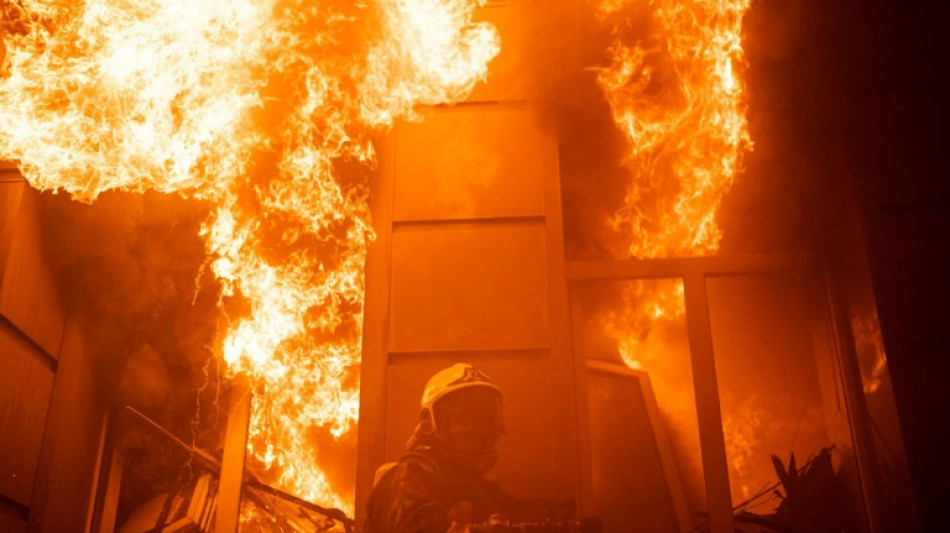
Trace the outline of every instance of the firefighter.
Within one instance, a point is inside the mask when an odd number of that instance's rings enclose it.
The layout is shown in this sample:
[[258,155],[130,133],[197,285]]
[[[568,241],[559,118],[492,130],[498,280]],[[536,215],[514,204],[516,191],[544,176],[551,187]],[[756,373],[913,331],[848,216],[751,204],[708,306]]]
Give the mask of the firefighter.
[[486,481],[483,476],[495,465],[498,458],[497,447],[505,434],[502,413],[502,391],[491,379],[471,365],[459,363],[438,372],[429,379],[422,396],[420,421],[407,445],[409,451],[396,463],[383,466],[377,473],[376,483],[369,499],[365,533],[441,533],[464,530],[464,524],[485,521],[492,515],[512,515],[513,501],[493,484]]

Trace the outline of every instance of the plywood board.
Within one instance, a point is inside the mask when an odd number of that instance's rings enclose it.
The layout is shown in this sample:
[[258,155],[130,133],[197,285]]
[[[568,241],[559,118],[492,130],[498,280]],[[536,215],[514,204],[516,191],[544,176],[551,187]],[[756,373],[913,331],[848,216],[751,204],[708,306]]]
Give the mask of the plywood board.
[[86,522],[102,430],[105,409],[90,356],[85,347],[81,330],[74,321],[67,324],[61,357],[57,368],[45,437],[37,474],[29,518],[32,531],[68,531]]
[[388,379],[386,461],[396,461],[406,450],[405,445],[419,419],[421,394],[428,378],[436,372],[457,362],[467,362],[473,364],[493,379],[504,392],[504,415],[507,434],[499,449],[499,462],[487,477],[498,482],[504,490],[518,497],[560,498],[573,496],[569,480],[570,468],[558,454],[558,440],[564,437],[556,431],[555,419],[565,415],[556,411],[555,392],[552,382],[549,353],[545,351],[534,353],[508,353],[502,350],[492,354],[468,354],[461,356],[452,353],[430,354],[427,359],[413,357],[410,362],[390,365]]
[[396,129],[394,208],[394,221],[527,216],[539,216],[544,214],[542,135],[535,115],[522,106],[482,105],[449,107],[425,111],[420,122],[401,123]]
[[0,510],[0,533],[21,533],[26,531],[26,522],[16,517],[10,516]]
[[25,182],[0,182],[0,277],[5,269],[15,229],[17,224],[19,208],[23,192],[26,187]]
[[54,376],[44,356],[5,323],[0,322],[0,400],[0,480],[0,494],[25,506],[29,506],[47,418],[47,414]]
[[[0,281],[0,313],[54,358],[58,357],[65,324],[65,312],[61,303],[56,282],[43,254],[40,228],[37,210],[38,193],[25,186],[12,232],[9,249]],[[7,187],[11,185],[5,184],[0,187]]]
[[545,229],[543,225],[468,225],[426,226],[400,229],[393,234],[390,339],[390,351],[500,349],[515,349],[547,347],[549,339],[547,264],[545,252]]
[[626,530],[676,533],[679,529],[672,497],[672,490],[662,462],[657,439],[639,378],[592,371],[588,375],[588,392],[594,513],[603,518],[605,531],[621,531]]

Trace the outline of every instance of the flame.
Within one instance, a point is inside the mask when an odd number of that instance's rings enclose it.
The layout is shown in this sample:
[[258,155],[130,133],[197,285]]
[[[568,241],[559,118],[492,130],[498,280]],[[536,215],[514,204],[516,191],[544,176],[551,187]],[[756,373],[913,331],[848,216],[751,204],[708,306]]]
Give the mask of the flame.
[[322,466],[316,439],[323,432],[339,439],[351,433],[357,421],[365,255],[373,236],[367,202],[366,168],[375,164],[370,135],[401,117],[413,117],[414,106],[458,102],[487,74],[487,63],[500,52],[498,33],[490,24],[471,22],[478,0],[378,0],[374,2],[279,0],[91,0],[74,3],[0,0],[0,42],[6,54],[0,69],[0,159],[17,160],[22,173],[36,189],[63,190],[85,202],[110,189],[138,192],[154,190],[208,202],[212,207],[202,229],[211,269],[221,284],[221,306],[225,319],[218,351],[232,374],[247,374],[257,395],[252,414],[249,455],[277,480],[279,486],[308,500],[353,510],[342,489],[333,485]]
[[863,389],[866,394],[871,394],[877,392],[884,381],[887,370],[886,354],[884,349],[883,338],[878,316],[875,308],[871,306],[866,306],[853,312],[851,318],[851,322],[857,355],[862,377]]
[[[613,117],[630,145],[625,163],[632,175],[623,206],[609,223],[622,237],[620,254],[640,258],[708,255],[717,252],[721,238],[717,215],[723,194],[732,186],[743,152],[751,146],[746,125],[744,88],[733,68],[742,59],[741,34],[742,19],[751,0],[700,0],[684,1],[651,2],[654,34],[634,45],[625,44],[624,27],[619,20],[614,27],[615,39],[611,49],[611,65],[599,73],[598,80],[611,107]],[[606,6],[616,12],[618,1]]]
[[[747,130],[745,85],[735,66],[743,64],[742,20],[752,0],[661,0],[638,2],[631,0],[602,0],[597,11],[613,35],[608,66],[599,71],[597,80],[610,106],[613,119],[629,145],[624,162],[630,178],[623,204],[606,223],[612,237],[609,244],[615,257],[642,259],[715,255],[718,251],[722,235],[717,219],[723,195],[729,190],[740,168],[742,155],[753,147]],[[686,404],[685,380],[665,374],[671,368],[655,360],[664,353],[662,332],[684,320],[685,308],[682,280],[647,280],[623,285],[619,307],[597,316],[606,334],[616,342],[620,355],[627,365],[653,373],[651,378],[672,419],[687,420],[695,407]],[[754,434],[726,427],[726,439],[733,473],[743,473],[745,458]],[[684,425],[684,435],[696,431]]]
[[[718,251],[722,235],[717,219],[722,197],[730,188],[739,169],[742,154],[752,147],[746,125],[744,85],[734,66],[742,62],[741,30],[743,17],[751,0],[707,0],[642,2],[606,0],[599,5],[599,13],[614,34],[609,66],[599,72],[598,79],[615,121],[630,146],[623,164],[629,169],[630,180],[623,206],[607,221],[614,237],[612,244],[614,255],[639,259],[711,255]],[[624,360],[632,367],[641,368],[646,364],[638,354],[637,345],[659,322],[681,320],[685,312],[681,283],[653,283],[629,285],[636,291],[621,298],[631,303],[624,313],[612,313],[604,317],[605,330],[616,339]],[[647,18],[650,31],[646,36],[630,30],[631,10],[649,8],[649,13],[639,13],[639,18]],[[639,40],[629,44],[635,33]]]
[[760,441],[759,434],[767,417],[767,413],[759,406],[760,400],[753,394],[733,409],[723,411],[723,429],[726,447],[726,454],[729,459],[730,469],[730,478],[733,493],[741,494],[741,498],[747,498],[762,487],[755,486],[756,474],[753,470],[754,459],[757,454]]

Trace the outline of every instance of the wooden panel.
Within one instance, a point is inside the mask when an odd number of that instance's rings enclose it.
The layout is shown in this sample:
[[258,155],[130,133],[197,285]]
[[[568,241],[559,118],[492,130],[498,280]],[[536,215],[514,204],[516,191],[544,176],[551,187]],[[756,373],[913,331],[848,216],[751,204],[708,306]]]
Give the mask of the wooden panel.
[[81,330],[73,320],[67,325],[61,357],[57,368],[46,431],[30,511],[30,531],[69,531],[86,522],[102,430],[105,409],[100,399],[95,372],[84,346]]
[[393,216],[395,221],[542,215],[544,207],[542,176],[542,138],[533,115],[524,108],[516,106],[465,105],[456,107],[432,109],[424,113],[422,122],[399,124],[396,133],[394,211]]
[[392,293],[390,349],[398,351],[537,348],[548,346],[547,260],[545,254],[545,228],[539,225],[465,225],[455,226],[401,228],[392,235]]
[[664,471],[655,435],[639,380],[635,378],[592,371],[588,375],[588,390],[593,492],[595,503],[594,512],[603,518],[605,531],[625,531],[678,532],[678,526],[671,496],[671,488]]
[[0,533],[22,533],[26,531],[26,522],[16,517],[5,514],[0,509]]
[[379,169],[371,178],[370,208],[377,237],[369,246],[365,268],[366,284],[363,324],[363,339],[361,365],[360,406],[357,443],[358,449],[355,516],[358,530],[362,530],[366,502],[372,489],[375,468],[384,462],[385,450],[386,355],[388,340],[388,322],[390,299],[390,279],[392,223],[393,167],[394,136],[391,134],[375,142],[379,156]]
[[493,24],[498,31],[501,39],[501,52],[489,64],[489,72],[486,81],[477,85],[468,99],[469,102],[486,101],[524,100],[527,96],[529,87],[529,76],[533,72],[524,65],[527,40],[530,36],[527,24],[537,14],[525,11],[532,8],[522,5],[526,2],[495,2],[476,10],[474,21],[485,21]]
[[734,533],[734,528],[728,470],[725,447],[709,312],[704,278],[702,274],[691,274],[684,277],[684,289],[690,350],[702,454],[702,461],[709,514],[709,525],[712,533]]
[[242,494],[248,433],[252,398],[252,394],[245,381],[239,380],[233,387],[231,394],[220,478],[220,488],[217,501],[217,509],[215,517],[215,533],[238,533],[240,518],[240,507]]
[[572,495],[570,459],[558,456],[558,441],[564,437],[556,429],[556,419],[565,415],[556,408],[555,394],[564,394],[553,387],[548,352],[506,355],[503,351],[493,355],[486,354],[474,357],[470,354],[463,360],[456,354],[431,354],[425,361],[414,357],[411,362],[389,366],[388,379],[386,461],[396,461],[406,450],[405,445],[419,419],[421,395],[426,381],[436,372],[457,362],[467,362],[475,365],[493,379],[504,392],[504,412],[507,435],[499,450],[500,460],[487,477],[500,483],[505,490],[520,497],[558,498]]
[[0,313],[28,336],[54,358],[58,357],[65,324],[65,313],[61,305],[55,280],[46,264],[41,247],[41,235],[36,208],[39,194],[25,186],[14,228],[7,259],[0,284]]
[[24,182],[6,182],[0,183],[0,283],[2,283],[2,272],[4,272],[18,218],[17,217],[24,189],[27,187]]
[[0,322],[0,409],[0,494],[29,507],[43,437],[54,376],[43,356],[5,323]]

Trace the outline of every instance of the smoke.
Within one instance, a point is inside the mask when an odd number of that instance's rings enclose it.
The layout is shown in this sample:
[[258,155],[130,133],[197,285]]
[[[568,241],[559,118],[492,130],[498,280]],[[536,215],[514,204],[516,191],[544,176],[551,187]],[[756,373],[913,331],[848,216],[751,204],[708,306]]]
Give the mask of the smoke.
[[200,203],[158,193],[134,194],[108,191],[93,204],[77,203],[65,195],[41,194],[40,211],[44,229],[44,252],[58,279],[72,319],[79,322],[87,338],[88,351],[99,371],[104,394],[116,406],[131,405],[170,425],[182,435],[189,435],[191,421],[196,417],[197,392],[217,377],[210,348],[216,331],[217,282],[203,269],[206,253],[197,231],[208,209]]
[[565,250],[568,259],[608,258],[615,238],[608,229],[608,218],[622,206],[630,175],[621,165],[626,148],[625,142],[612,117],[610,108],[596,80],[597,73],[609,64],[608,49],[613,37],[591,1],[552,0],[548,2],[535,2],[525,8],[540,15],[530,18],[527,41],[524,64],[530,68],[529,95],[547,121],[554,125],[559,143],[559,167],[562,189]]

